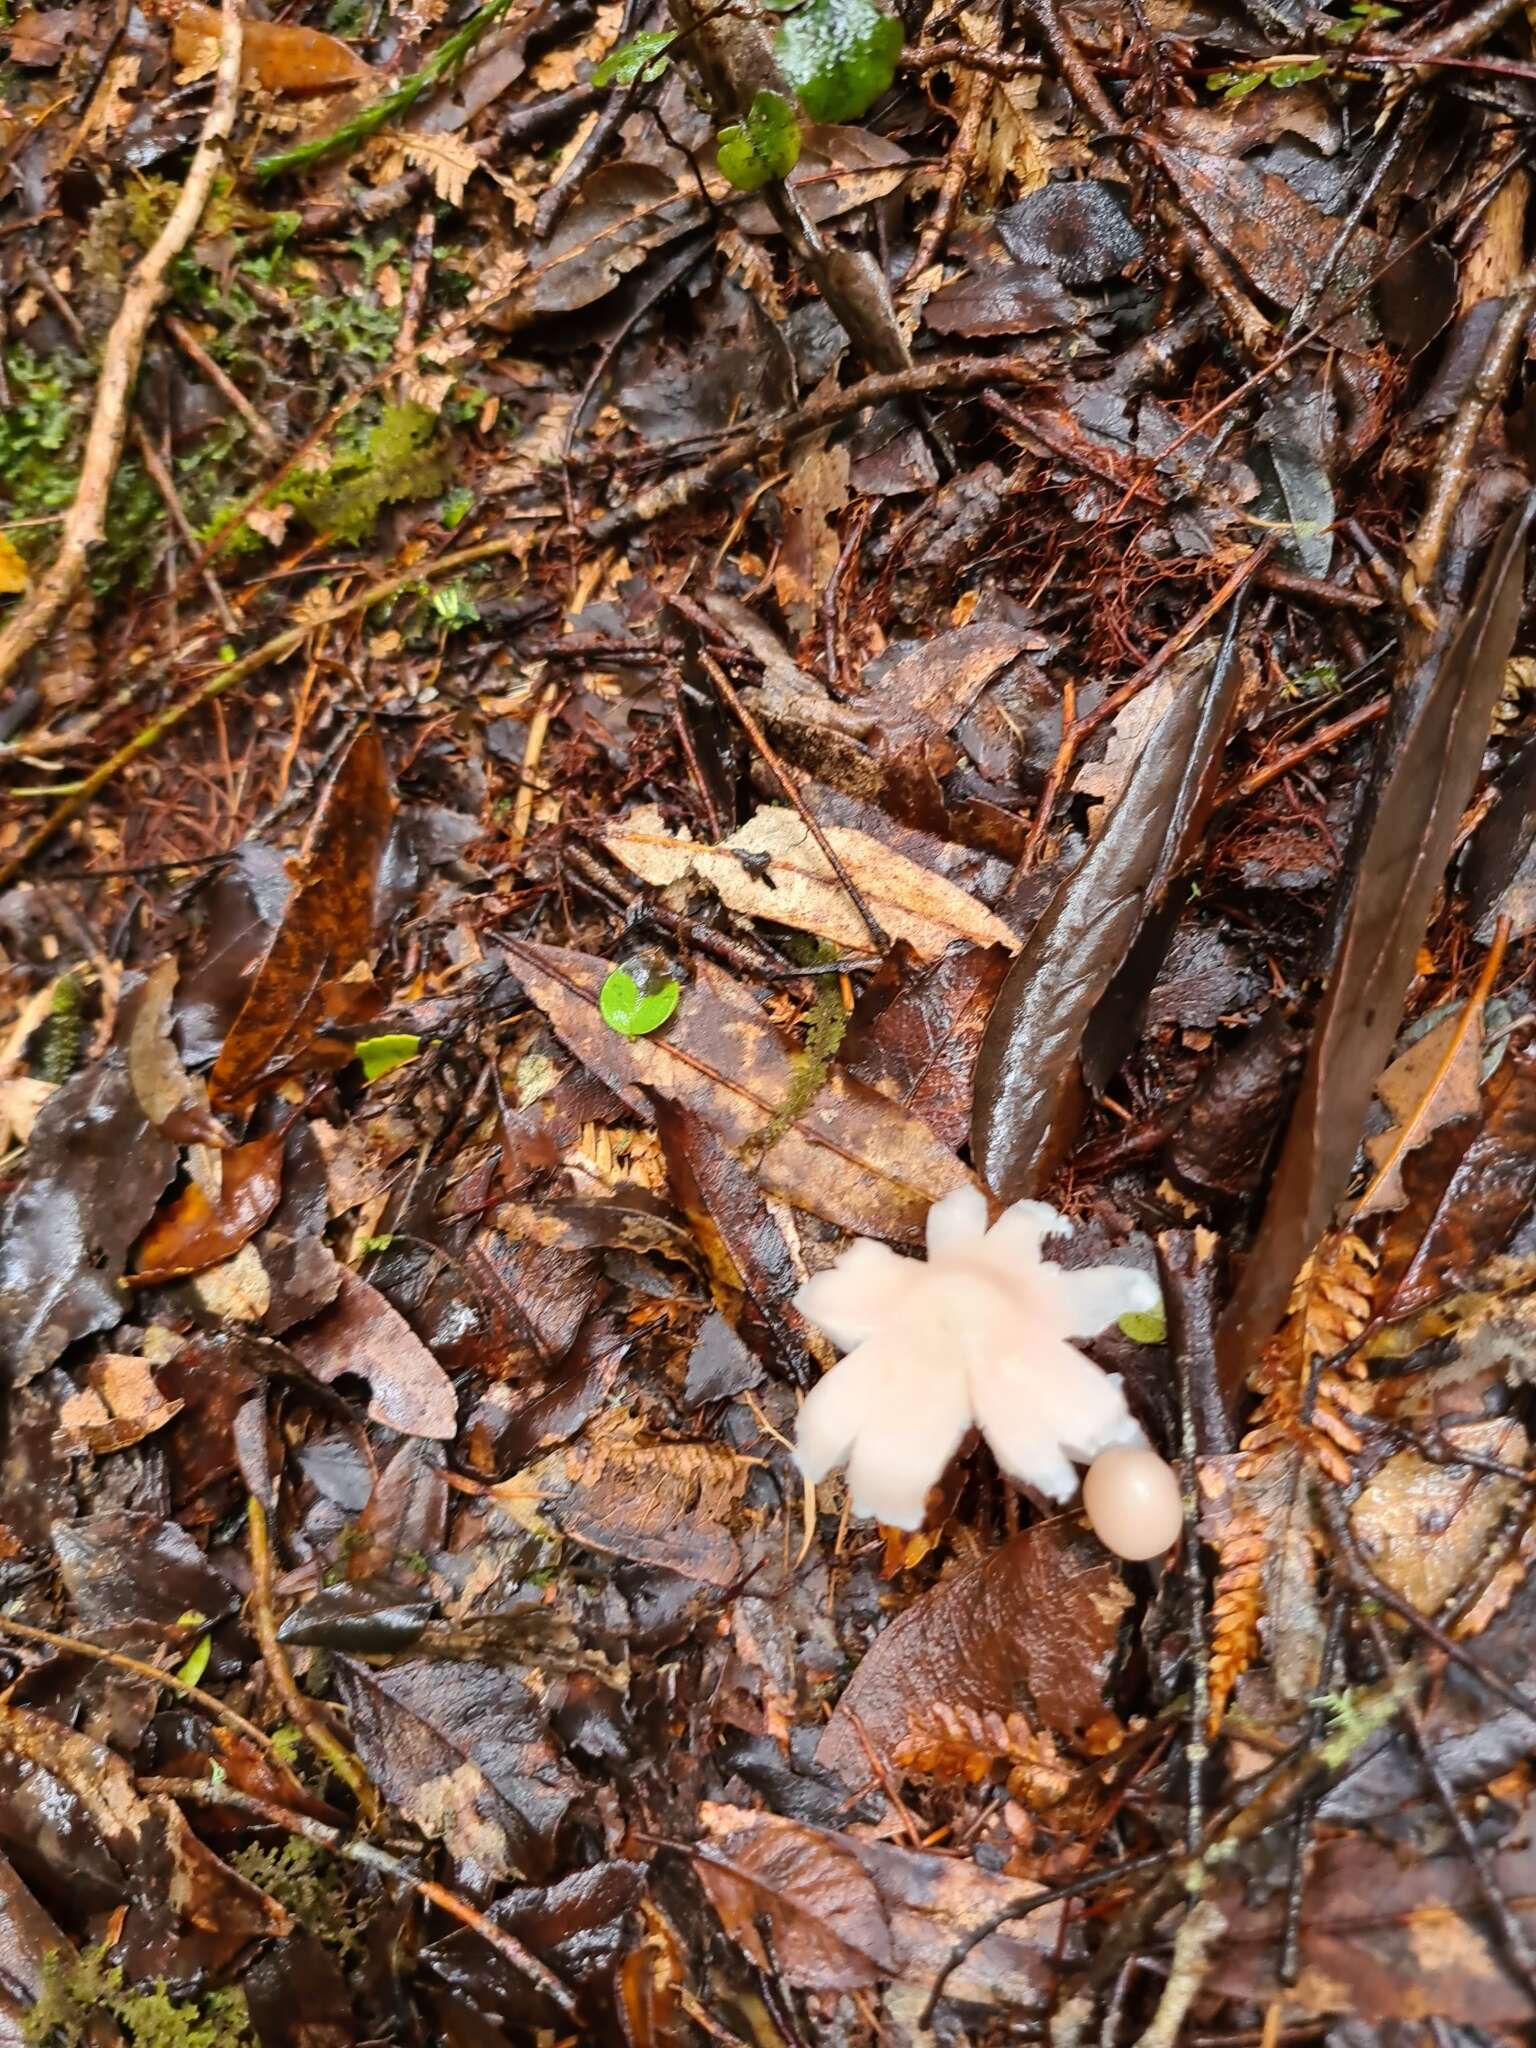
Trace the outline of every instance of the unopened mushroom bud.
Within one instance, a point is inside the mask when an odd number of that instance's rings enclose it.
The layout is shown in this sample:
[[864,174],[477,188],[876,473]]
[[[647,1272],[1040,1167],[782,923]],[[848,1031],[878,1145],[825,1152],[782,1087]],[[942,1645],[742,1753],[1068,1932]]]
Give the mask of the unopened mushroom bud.
[[1121,1446],[1101,1452],[1088,1469],[1082,1485],[1083,1504],[1089,1524],[1106,1548],[1128,1561],[1143,1561],[1163,1554],[1179,1537],[1183,1524],[1183,1507],[1178,1475],[1158,1454],[1144,1447]]

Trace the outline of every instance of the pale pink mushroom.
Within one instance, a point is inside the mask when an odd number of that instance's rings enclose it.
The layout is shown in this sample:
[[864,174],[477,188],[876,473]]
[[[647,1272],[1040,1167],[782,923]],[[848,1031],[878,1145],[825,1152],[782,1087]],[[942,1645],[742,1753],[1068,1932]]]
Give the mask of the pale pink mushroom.
[[985,1195],[971,1187],[949,1195],[928,1213],[926,1263],[901,1257],[882,1244],[862,1239],[798,1291],[796,1307],[847,1353],[812,1391],[801,1410],[796,1441],[799,1467],[814,1483],[845,1462],[854,1511],[906,1530],[921,1527],[927,1494],[973,1424],[980,1428],[1004,1472],[1054,1501],[1067,1502],[1077,1490],[1076,1470],[1113,1446],[1144,1446],[1145,1438],[1126,1405],[1119,1377],[1102,1372],[1071,1341],[1096,1334],[1125,1313],[1148,1311],[1160,1302],[1156,1282],[1127,1265],[1100,1265],[1067,1271],[1040,1256],[1044,1239],[1070,1234],[1068,1222],[1043,1202],[1015,1203],[988,1229]]
[[1105,1547],[1126,1560],[1141,1561],[1161,1555],[1177,1541],[1183,1526],[1183,1507],[1178,1476],[1152,1449],[1135,1446],[1118,1446],[1104,1451],[1092,1464],[1083,1481],[1083,1507],[1090,1525]]

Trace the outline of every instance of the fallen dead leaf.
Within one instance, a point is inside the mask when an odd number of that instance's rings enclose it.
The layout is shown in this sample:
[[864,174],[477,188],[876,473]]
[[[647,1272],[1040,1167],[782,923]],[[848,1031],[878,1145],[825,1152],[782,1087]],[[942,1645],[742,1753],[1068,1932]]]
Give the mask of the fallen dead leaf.
[[[789,807],[765,806],[718,847],[700,846],[667,831],[658,808],[646,805],[606,831],[604,844],[633,872],[656,887],[693,875],[709,884],[728,909],[805,930],[854,950],[868,946],[868,931],[859,912],[805,822]],[[922,959],[935,959],[957,940],[1018,950],[1019,940],[1000,919],[964,891],[861,831],[830,825],[825,836],[875,916],[893,937],[905,939]]]

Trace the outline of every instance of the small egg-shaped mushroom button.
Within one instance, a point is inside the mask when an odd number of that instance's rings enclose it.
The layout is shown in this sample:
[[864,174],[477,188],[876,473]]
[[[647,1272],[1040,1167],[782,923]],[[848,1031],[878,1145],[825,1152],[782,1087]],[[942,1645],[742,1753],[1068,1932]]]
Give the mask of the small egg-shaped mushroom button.
[[1103,1451],[1089,1467],[1082,1486],[1083,1504],[1090,1525],[1105,1547],[1127,1561],[1143,1561],[1163,1554],[1178,1539],[1184,1522],[1179,1477],[1170,1465],[1147,1447],[1117,1446]]

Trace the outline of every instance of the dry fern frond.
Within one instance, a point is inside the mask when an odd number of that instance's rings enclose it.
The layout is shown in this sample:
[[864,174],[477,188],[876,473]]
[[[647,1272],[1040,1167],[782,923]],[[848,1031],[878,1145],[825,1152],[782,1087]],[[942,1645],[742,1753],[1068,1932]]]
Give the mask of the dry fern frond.
[[1361,1334],[1370,1319],[1377,1261],[1369,1247],[1350,1231],[1327,1236],[1297,1276],[1285,1322],[1260,1359],[1251,1380],[1260,1402],[1252,1426],[1242,1441],[1230,1492],[1218,1481],[1202,1522],[1202,1533],[1218,1556],[1211,1620],[1210,1730],[1218,1728],[1236,1683],[1257,1653],[1263,1616],[1275,1612],[1272,1580],[1284,1573],[1293,1599],[1310,1548],[1296,1506],[1304,1496],[1303,1473],[1287,1486],[1275,1463],[1288,1453],[1342,1486],[1351,1479],[1350,1455],[1361,1447],[1351,1419],[1367,1406],[1364,1361],[1351,1359],[1342,1369],[1319,1362],[1334,1358]]
[[906,1772],[942,1782],[976,1784],[1001,1764],[1007,1764],[1009,1795],[1035,1812],[1059,1805],[1072,1790],[1077,1774],[1063,1759],[1050,1732],[1035,1730],[1020,1712],[1007,1714],[939,1703],[931,1705],[914,1718],[908,1733],[893,1753],[893,1761]]

